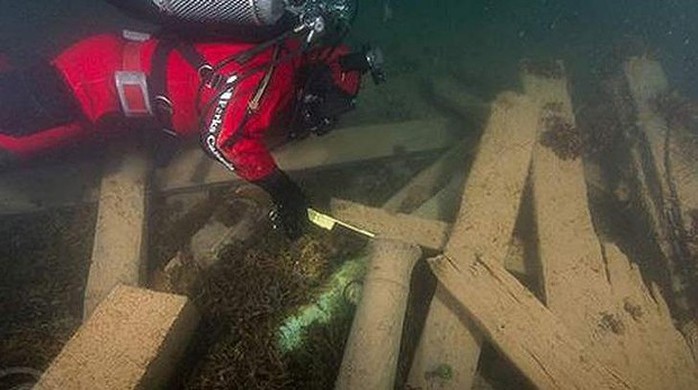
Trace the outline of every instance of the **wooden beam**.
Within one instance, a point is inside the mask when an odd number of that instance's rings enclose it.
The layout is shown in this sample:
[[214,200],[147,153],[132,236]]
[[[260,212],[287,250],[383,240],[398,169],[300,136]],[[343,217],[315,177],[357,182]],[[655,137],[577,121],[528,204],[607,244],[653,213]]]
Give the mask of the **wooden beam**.
[[[526,97],[506,92],[497,98],[493,106],[491,116],[483,135],[472,168],[465,185],[458,220],[454,226],[446,250],[450,253],[477,253],[503,261],[508,250],[528,172],[538,121],[538,107]],[[450,389],[466,389],[471,387],[480,351],[481,337],[466,317],[458,316],[454,311],[454,303],[440,284],[432,301],[424,329],[410,374],[408,384],[413,387],[422,388],[440,387]],[[449,380],[444,381],[437,376],[428,375],[440,367],[448,367],[453,374]]]
[[145,258],[146,250],[147,206],[148,202],[147,189],[150,170],[149,159],[144,151],[137,151],[126,154],[120,149],[114,149],[106,166],[100,189],[99,204],[90,269],[85,291],[84,308],[84,318],[88,318],[94,309],[114,287],[120,284],[138,286],[146,280],[146,267]]
[[185,350],[188,342],[198,323],[199,318],[196,310],[186,297],[159,293],[119,285],[97,308],[88,321],[82,325],[45,372],[35,387],[42,390],[87,389],[103,390],[152,389],[167,388],[169,380]]
[[[461,137],[459,128],[444,120],[431,120],[340,129],[323,137],[314,137],[287,145],[273,152],[280,167],[292,171],[338,166],[376,159],[387,158],[448,148]],[[25,169],[0,174],[0,215],[15,214],[37,211],[95,201],[98,199],[98,175],[94,174],[95,164],[91,162]],[[207,186],[224,184],[240,180],[237,176],[206,156],[198,144],[192,144],[179,154],[168,167],[157,171],[153,190],[161,192],[197,191]]]
[[454,252],[430,260],[431,268],[441,284],[457,300],[459,316],[472,318],[479,328],[496,347],[506,355],[538,389],[630,389],[634,387],[609,367],[604,366],[571,335],[565,326],[501,265],[500,261],[471,250]]
[[[438,150],[451,146],[458,137],[458,130],[444,120],[433,120],[377,125],[339,129],[325,136],[319,137],[311,137],[303,141],[291,143],[277,150],[273,154],[278,166],[287,171],[295,171],[323,167],[330,167],[376,159],[399,156],[411,153]],[[196,147],[188,150],[164,170],[158,172],[156,185],[159,190],[165,192],[231,182],[239,179],[232,173],[206,156],[200,148]]]
[[[586,316],[587,305],[593,306],[594,300],[607,294],[607,286],[605,282],[604,263],[600,245],[594,229],[587,199],[587,190],[581,156],[564,159],[559,157],[555,150],[538,142],[533,152],[532,174],[533,192],[538,234],[538,245],[542,266],[546,306],[560,317],[576,336],[580,337],[588,327]],[[567,89],[567,77],[553,78],[524,74],[522,78],[525,91],[541,108],[541,124],[538,138],[542,140],[545,133],[560,130],[554,126],[563,123],[576,130],[576,125],[571,102]]]
[[421,257],[421,250],[417,245],[389,239],[378,239],[372,243],[371,256],[367,273],[364,279],[361,301],[358,306],[347,342],[335,389],[382,389],[389,390],[394,388],[405,312],[410,285],[410,277],[414,266]]
[[450,225],[444,222],[427,219],[400,213],[391,213],[382,209],[372,208],[344,200],[331,199],[331,214],[338,219],[371,232],[381,237],[399,240],[406,242],[413,242],[423,247],[435,250],[441,250],[445,244],[450,229]]

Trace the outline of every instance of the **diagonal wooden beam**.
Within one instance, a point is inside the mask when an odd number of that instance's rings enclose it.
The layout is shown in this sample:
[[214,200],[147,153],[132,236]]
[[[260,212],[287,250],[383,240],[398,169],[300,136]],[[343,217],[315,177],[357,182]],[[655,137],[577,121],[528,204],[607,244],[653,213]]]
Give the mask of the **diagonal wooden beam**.
[[[511,93],[506,93],[499,96],[493,104],[491,116],[483,134],[478,151],[464,188],[458,221],[454,224],[446,250],[453,253],[474,252],[503,261],[507,253],[524,189],[538,122],[538,107],[526,97]],[[471,387],[479,355],[482,337],[467,317],[460,316],[454,311],[455,303],[440,284],[432,301],[408,381],[409,386],[421,388],[467,389]],[[440,367],[448,367],[452,375],[445,381],[431,374]]]
[[559,320],[504,268],[499,261],[472,251],[458,251],[438,257],[430,261],[431,268],[443,286],[459,305],[455,309],[460,317],[472,318],[477,326],[498,349],[509,358],[536,387],[542,389],[606,389],[615,390],[635,388],[613,370],[603,365],[576,340]]
[[84,318],[87,319],[94,309],[117,285],[121,284],[139,287],[146,279],[146,254],[148,193],[147,188],[151,170],[150,162],[144,151],[125,153],[119,148],[114,148],[106,165],[100,188],[99,203],[90,268],[85,290],[84,309]]

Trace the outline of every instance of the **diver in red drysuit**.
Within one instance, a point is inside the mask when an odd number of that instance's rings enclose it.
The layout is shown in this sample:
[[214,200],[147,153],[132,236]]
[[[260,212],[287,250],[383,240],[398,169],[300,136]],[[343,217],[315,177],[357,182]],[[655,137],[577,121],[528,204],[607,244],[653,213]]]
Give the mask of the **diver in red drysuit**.
[[[261,49],[253,44],[224,42],[190,43],[154,39],[144,34],[124,32],[124,36],[100,35],[82,41],[64,51],[50,62],[27,68],[9,70],[5,60],[0,65],[0,163],[28,159],[41,153],[96,137],[101,138],[124,127],[159,133],[163,144],[174,138],[199,137],[206,152],[243,178],[264,188],[274,199],[281,224],[291,238],[299,237],[307,217],[307,203],[300,188],[278,169],[265,143],[265,134],[275,127],[295,136],[311,131],[324,133],[341,114],[351,109],[359,89],[361,74],[368,70],[361,60],[363,53],[350,53],[346,47],[321,47],[301,52],[299,43],[291,39]],[[119,120],[120,126],[113,126],[114,120]]]

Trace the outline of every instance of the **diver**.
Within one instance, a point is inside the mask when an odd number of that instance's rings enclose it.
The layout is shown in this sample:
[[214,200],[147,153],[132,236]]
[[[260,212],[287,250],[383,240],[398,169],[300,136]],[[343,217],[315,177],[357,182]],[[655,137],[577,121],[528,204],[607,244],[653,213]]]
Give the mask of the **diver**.
[[[146,16],[167,27],[163,33],[152,35],[127,31],[120,35],[101,35],[90,37],[68,48],[50,61],[16,69],[4,59],[0,65],[0,165],[21,161],[79,142],[103,139],[123,130],[148,133],[156,140],[156,160],[165,164],[182,138],[199,137],[203,149],[213,158],[243,178],[258,185],[268,192],[275,204],[274,220],[292,240],[300,236],[307,221],[308,202],[303,192],[275,163],[269,151],[269,135],[279,132],[284,141],[328,132],[342,115],[354,107],[362,75],[371,71],[376,82],[382,81],[380,52],[367,48],[352,53],[342,42],[347,26],[336,21],[350,19],[347,0],[309,0],[301,1],[271,0],[214,2],[133,0],[119,2],[128,12]],[[259,42],[238,39],[224,28],[229,24],[239,29],[270,32],[273,37]],[[231,5],[232,10],[200,9],[195,7],[214,7],[214,3]],[[199,33],[185,34],[176,31],[180,21],[184,31]],[[244,11],[256,15],[240,21]],[[259,9],[268,11],[266,20],[259,15]],[[215,34],[200,34],[210,28]],[[253,3],[259,7],[243,8]]]

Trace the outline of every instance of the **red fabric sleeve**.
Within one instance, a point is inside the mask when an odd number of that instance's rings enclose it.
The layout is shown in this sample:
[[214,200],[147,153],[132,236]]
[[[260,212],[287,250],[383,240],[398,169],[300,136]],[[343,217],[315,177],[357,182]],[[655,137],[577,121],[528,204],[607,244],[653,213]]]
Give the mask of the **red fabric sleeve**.
[[[215,157],[224,159],[223,163],[234,169],[239,176],[249,181],[255,181],[265,178],[276,170],[277,166],[266,144],[266,136],[268,131],[277,120],[287,112],[293,100],[294,80],[294,74],[298,64],[295,60],[282,63],[275,67],[268,85],[260,101],[259,108],[254,111],[249,111],[248,102],[256,93],[261,81],[266,73],[266,69],[240,82],[223,118],[220,131],[216,138],[216,149],[222,155]],[[254,61],[264,63],[271,58],[271,50]]]

